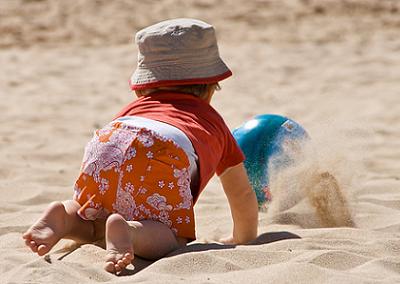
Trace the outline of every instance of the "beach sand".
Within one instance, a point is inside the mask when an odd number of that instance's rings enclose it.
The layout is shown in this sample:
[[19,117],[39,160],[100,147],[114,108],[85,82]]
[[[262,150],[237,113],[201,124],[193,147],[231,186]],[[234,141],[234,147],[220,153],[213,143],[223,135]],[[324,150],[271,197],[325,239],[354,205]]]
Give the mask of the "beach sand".
[[[400,283],[400,3],[396,1],[334,1],[288,0],[220,1],[216,0],[188,1],[171,0],[159,1],[98,1],[2,0],[0,4],[0,256],[0,283],[259,283]],[[221,83],[222,90],[215,95],[213,104],[232,129],[256,114],[273,113],[288,116],[303,125],[312,138],[312,148],[297,167],[275,174],[271,186],[274,198],[268,209],[259,214],[259,239],[246,246],[222,246],[214,241],[230,233],[232,226],[227,202],[217,178],[212,179],[195,207],[198,239],[187,247],[153,263],[137,257],[125,276],[114,276],[102,270],[103,249],[94,245],[75,246],[70,241],[62,241],[45,257],[37,257],[25,247],[21,235],[39,216],[51,201],[69,199],[72,195],[72,187],[79,170],[84,147],[95,129],[107,123],[123,105],[134,99],[127,82],[136,64],[136,49],[132,40],[137,30],[158,21],[175,17],[196,17],[211,23],[216,27],[222,56],[234,73],[233,77]],[[330,172],[339,183],[335,187],[318,177],[322,172]]]

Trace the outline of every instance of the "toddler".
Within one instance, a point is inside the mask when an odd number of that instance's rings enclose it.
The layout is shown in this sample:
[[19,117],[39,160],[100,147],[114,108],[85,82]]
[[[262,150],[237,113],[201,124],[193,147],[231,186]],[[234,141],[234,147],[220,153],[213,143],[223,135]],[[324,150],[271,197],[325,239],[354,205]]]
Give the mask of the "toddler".
[[138,32],[135,39],[139,50],[137,68],[129,82],[138,99],[123,108],[109,124],[96,131],[91,141],[87,144],[80,173],[75,184],[73,200],[51,203],[40,219],[23,234],[26,245],[40,256],[46,254],[62,238],[68,238],[81,243],[92,243],[105,237],[108,254],[105,263],[105,271],[117,274],[133,261],[134,254],[147,259],[156,260],[195,239],[195,221],[193,207],[209,180],[215,173],[219,176],[230,206],[234,225],[232,235],[219,241],[226,244],[244,244],[257,237],[258,208],[255,194],[251,188],[243,164],[244,156],[222,118],[209,104],[214,93],[219,87],[218,83],[232,74],[219,56],[214,27],[204,22],[192,19],[176,19],[157,23]]

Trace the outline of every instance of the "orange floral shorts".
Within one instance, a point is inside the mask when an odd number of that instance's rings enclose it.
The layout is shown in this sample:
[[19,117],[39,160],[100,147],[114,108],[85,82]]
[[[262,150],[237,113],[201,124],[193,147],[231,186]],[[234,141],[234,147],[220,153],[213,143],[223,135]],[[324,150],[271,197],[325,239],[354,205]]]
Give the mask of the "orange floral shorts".
[[120,122],[114,122],[101,129],[96,131],[93,138],[86,147],[80,174],[75,184],[74,193],[74,198],[81,206],[78,212],[82,219],[91,220],[98,218],[105,218],[112,213],[120,213],[127,221],[154,220],[166,224],[177,236],[195,240],[195,228],[193,208],[193,201],[190,189],[189,161],[185,152],[174,142],[144,128],[129,126]]

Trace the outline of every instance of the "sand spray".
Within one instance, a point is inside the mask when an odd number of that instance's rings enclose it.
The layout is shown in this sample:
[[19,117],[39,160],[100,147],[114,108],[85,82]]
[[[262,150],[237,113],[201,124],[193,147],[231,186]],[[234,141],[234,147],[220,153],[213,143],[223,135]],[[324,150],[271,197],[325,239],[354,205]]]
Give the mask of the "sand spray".
[[[270,159],[270,188],[273,200],[267,205],[268,216],[269,222],[274,222],[299,225],[301,227],[356,227],[352,211],[352,194],[357,186],[357,179],[362,169],[362,164],[354,158],[347,142],[352,140],[330,124],[318,128],[317,135],[310,132],[312,139],[304,142],[300,151],[296,151],[293,165],[284,169],[274,167],[274,159]],[[293,157],[293,147],[289,145],[287,150]]]

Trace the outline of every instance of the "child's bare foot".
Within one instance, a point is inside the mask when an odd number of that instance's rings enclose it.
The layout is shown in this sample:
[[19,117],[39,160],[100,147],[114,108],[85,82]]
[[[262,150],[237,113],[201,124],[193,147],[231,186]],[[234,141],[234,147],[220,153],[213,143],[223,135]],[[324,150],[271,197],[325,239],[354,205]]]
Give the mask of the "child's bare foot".
[[66,213],[64,205],[60,202],[53,202],[46,210],[41,218],[26,231],[23,235],[23,239],[25,240],[25,244],[34,252],[41,256],[49,252],[54,245],[65,235],[65,219]]
[[132,237],[129,226],[125,219],[121,215],[117,214],[113,214],[108,217],[106,224],[106,246],[108,253],[106,259],[106,264],[104,268],[108,272],[117,274],[126,268],[130,264],[134,257],[133,250]]

